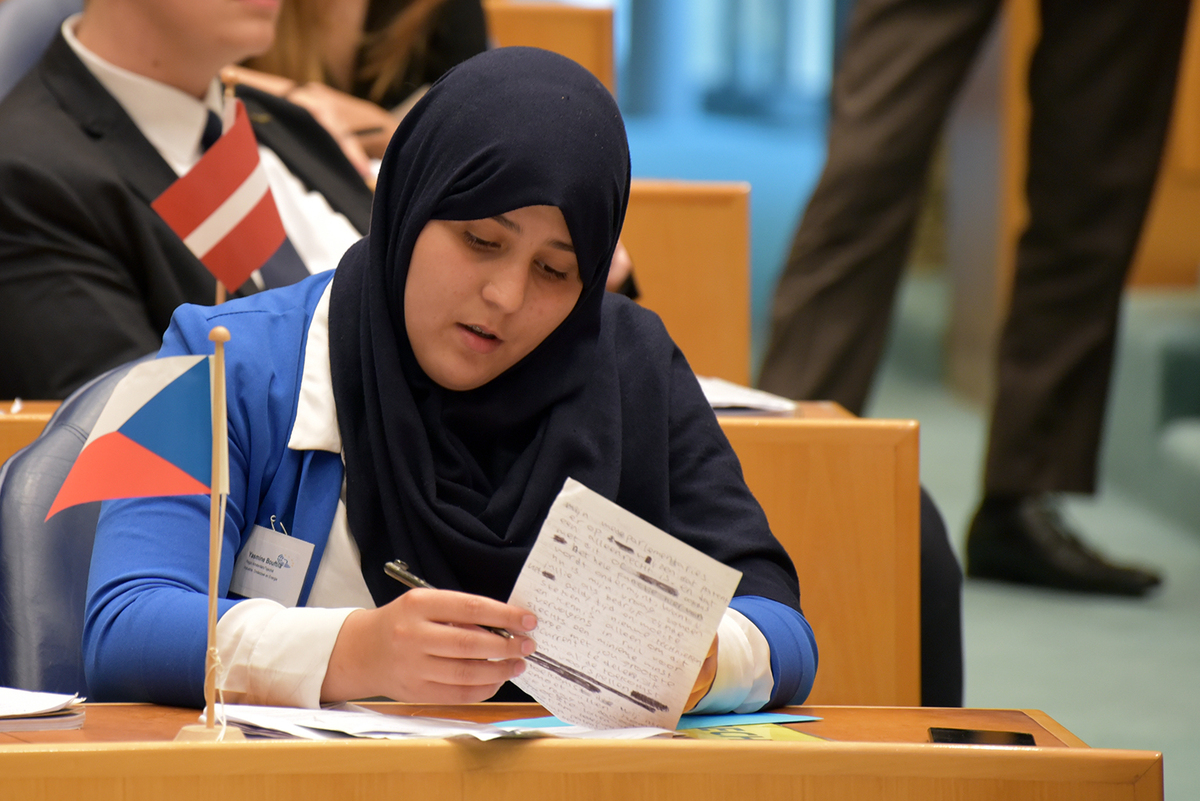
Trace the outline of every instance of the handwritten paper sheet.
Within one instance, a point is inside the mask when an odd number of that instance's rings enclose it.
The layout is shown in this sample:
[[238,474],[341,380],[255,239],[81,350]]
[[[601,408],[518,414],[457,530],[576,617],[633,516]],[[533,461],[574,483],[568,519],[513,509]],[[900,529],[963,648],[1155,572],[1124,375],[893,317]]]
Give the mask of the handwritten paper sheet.
[[513,681],[563,721],[594,729],[650,726],[674,730],[724,612],[742,574],[705,555],[569,478],[554,502],[509,600],[536,613],[540,622],[533,636],[539,645],[525,673]]

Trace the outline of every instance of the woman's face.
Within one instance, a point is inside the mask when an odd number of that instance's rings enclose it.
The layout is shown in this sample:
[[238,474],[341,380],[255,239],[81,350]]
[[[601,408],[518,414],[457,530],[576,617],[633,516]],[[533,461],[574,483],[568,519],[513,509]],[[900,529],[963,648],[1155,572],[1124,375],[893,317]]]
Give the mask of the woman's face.
[[446,389],[463,391],[481,387],[511,367],[537,347],[571,312],[583,287],[568,228],[560,210],[553,206],[528,206],[482,220],[462,221],[430,220],[419,235],[413,251],[405,288],[404,309],[407,334],[419,365],[432,380]]

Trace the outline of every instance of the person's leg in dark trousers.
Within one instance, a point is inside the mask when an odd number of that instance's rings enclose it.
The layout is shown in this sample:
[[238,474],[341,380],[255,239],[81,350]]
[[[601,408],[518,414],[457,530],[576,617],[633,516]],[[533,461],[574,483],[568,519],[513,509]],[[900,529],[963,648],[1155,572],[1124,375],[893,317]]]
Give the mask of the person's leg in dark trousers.
[[788,398],[835,400],[856,414],[861,413],[886,337],[896,287],[909,252],[931,154],[949,108],[997,12],[1000,0],[858,0],[834,81],[826,166],[796,232],[788,260],[775,293],[771,338],[758,385]]
[[923,706],[958,707],[963,705],[964,666],[962,632],[962,571],[952,550],[943,518],[928,493],[922,487],[920,504],[921,702]]
[[1032,61],[1030,76],[1031,121],[1027,188],[1031,220],[1019,243],[1010,312],[1001,334],[996,395],[985,474],[985,498],[968,542],[968,574],[1084,590],[1139,594],[1158,583],[1154,573],[1109,565],[1068,532],[1041,496],[1052,492],[1093,492],[1123,285],[1140,233],[1157,174],[1172,105],[1189,1],[1042,0],[1043,31]]

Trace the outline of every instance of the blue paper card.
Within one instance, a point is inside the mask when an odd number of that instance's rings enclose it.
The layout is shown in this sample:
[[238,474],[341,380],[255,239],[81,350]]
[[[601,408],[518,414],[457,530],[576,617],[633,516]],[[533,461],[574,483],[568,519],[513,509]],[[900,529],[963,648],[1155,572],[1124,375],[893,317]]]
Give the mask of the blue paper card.
[[[682,715],[676,730],[730,726],[742,726],[769,723],[788,723],[816,721],[821,718],[810,716],[766,712],[766,713],[699,715]],[[499,721],[495,724],[510,728],[528,728],[532,729],[560,727],[568,724],[553,716],[505,721]]]

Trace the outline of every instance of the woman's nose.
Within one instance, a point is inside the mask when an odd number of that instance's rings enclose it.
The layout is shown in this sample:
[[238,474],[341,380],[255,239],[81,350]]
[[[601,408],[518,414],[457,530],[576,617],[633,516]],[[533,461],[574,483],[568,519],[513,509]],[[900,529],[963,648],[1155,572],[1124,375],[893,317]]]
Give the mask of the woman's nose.
[[492,273],[483,288],[483,296],[486,301],[496,306],[505,313],[511,313],[521,308],[524,302],[529,276],[529,270],[527,266],[514,260],[498,266]]

